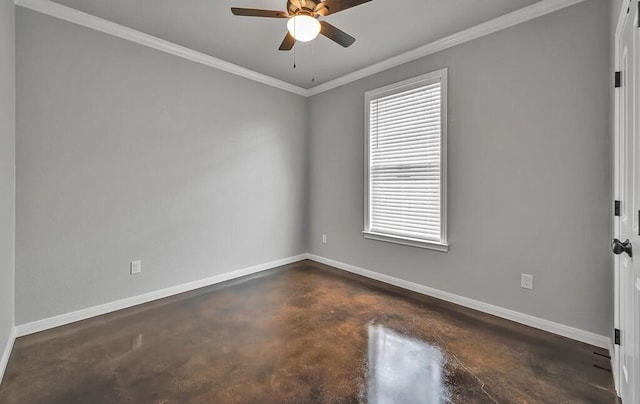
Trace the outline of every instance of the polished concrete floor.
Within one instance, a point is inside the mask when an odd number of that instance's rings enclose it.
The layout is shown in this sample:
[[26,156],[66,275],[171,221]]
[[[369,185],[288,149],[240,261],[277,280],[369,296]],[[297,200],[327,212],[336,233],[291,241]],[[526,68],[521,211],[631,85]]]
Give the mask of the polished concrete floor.
[[1,403],[443,403],[616,403],[610,374],[606,351],[474,311],[305,261],[255,276],[207,288],[17,339],[0,392]]

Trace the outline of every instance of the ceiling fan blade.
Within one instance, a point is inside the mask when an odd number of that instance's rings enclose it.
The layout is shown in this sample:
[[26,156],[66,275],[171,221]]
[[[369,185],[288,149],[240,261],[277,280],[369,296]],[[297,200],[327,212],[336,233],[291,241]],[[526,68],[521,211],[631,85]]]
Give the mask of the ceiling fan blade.
[[241,16],[259,17],[278,18],[287,18],[289,17],[287,13],[282,11],[268,10],[241,8],[232,7],[231,11],[234,15]]
[[325,21],[320,21],[321,29],[320,33],[330,39],[344,47],[348,47],[354,43],[356,39],[332,25]]
[[288,51],[292,49],[295,44],[296,41],[294,37],[288,32],[287,33],[279,48],[280,51]]
[[325,15],[335,14],[336,13],[371,1],[372,0],[325,0],[322,4],[329,10]]

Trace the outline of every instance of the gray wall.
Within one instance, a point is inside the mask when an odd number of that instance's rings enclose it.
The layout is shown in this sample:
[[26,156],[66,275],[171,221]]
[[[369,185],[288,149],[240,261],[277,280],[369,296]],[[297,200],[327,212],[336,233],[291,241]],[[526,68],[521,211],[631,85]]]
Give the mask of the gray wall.
[[14,64],[15,46],[14,23],[14,6],[12,0],[0,0],[0,358],[3,353],[14,324],[14,269],[15,199],[15,93]]
[[[16,322],[20,324],[305,252],[309,252],[608,336],[612,296],[611,263],[608,250],[610,217],[609,70],[609,2],[593,0],[306,99],[23,9],[17,13],[17,133],[17,179]],[[449,67],[449,254],[363,239],[363,91],[442,68]],[[535,291],[519,289],[520,272],[535,274]],[[127,266],[131,259],[143,259],[143,275],[129,276]],[[329,244],[320,243],[321,233],[328,234]]]
[[[307,171],[307,99],[24,9],[17,8],[17,135],[16,324],[24,323],[299,254],[305,252],[306,229],[304,225]],[[129,260],[142,258],[143,274],[129,276]]]
[[[313,97],[310,103],[310,191],[311,215],[309,235],[310,252],[336,260],[603,335],[609,335],[612,294],[612,265],[608,248],[609,243],[611,170],[609,126],[609,2],[590,0],[583,3],[375,75]],[[363,239],[363,92],[445,67],[449,68],[449,178],[449,232],[451,249],[446,253]],[[521,273],[534,274],[534,291],[519,288]],[[321,233],[328,234],[328,244],[321,244]]]

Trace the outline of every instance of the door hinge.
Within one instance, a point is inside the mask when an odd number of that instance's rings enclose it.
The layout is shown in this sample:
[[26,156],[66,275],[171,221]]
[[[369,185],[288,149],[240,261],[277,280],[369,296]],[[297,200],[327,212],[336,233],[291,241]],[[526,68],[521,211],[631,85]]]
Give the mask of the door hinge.
[[621,71],[617,71],[615,72],[614,81],[614,87],[617,88],[621,87],[622,73]]
[[617,200],[615,200],[614,203],[614,216],[620,216],[621,208],[621,202]]
[[614,328],[614,341],[615,345],[621,345],[621,341],[620,330],[616,328],[615,330]]

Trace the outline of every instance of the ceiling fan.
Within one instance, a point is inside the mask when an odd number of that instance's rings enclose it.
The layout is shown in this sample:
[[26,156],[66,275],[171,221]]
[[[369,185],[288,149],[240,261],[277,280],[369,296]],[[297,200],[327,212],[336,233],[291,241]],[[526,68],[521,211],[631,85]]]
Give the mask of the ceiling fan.
[[315,39],[319,33],[346,48],[355,42],[355,38],[349,35],[327,22],[318,20],[319,17],[324,17],[365,3],[372,0],[287,0],[287,11],[279,11],[231,7],[232,14],[239,16],[262,17],[288,19],[287,27],[288,31],[279,48],[282,51],[288,51],[292,49],[296,41],[306,42]]

